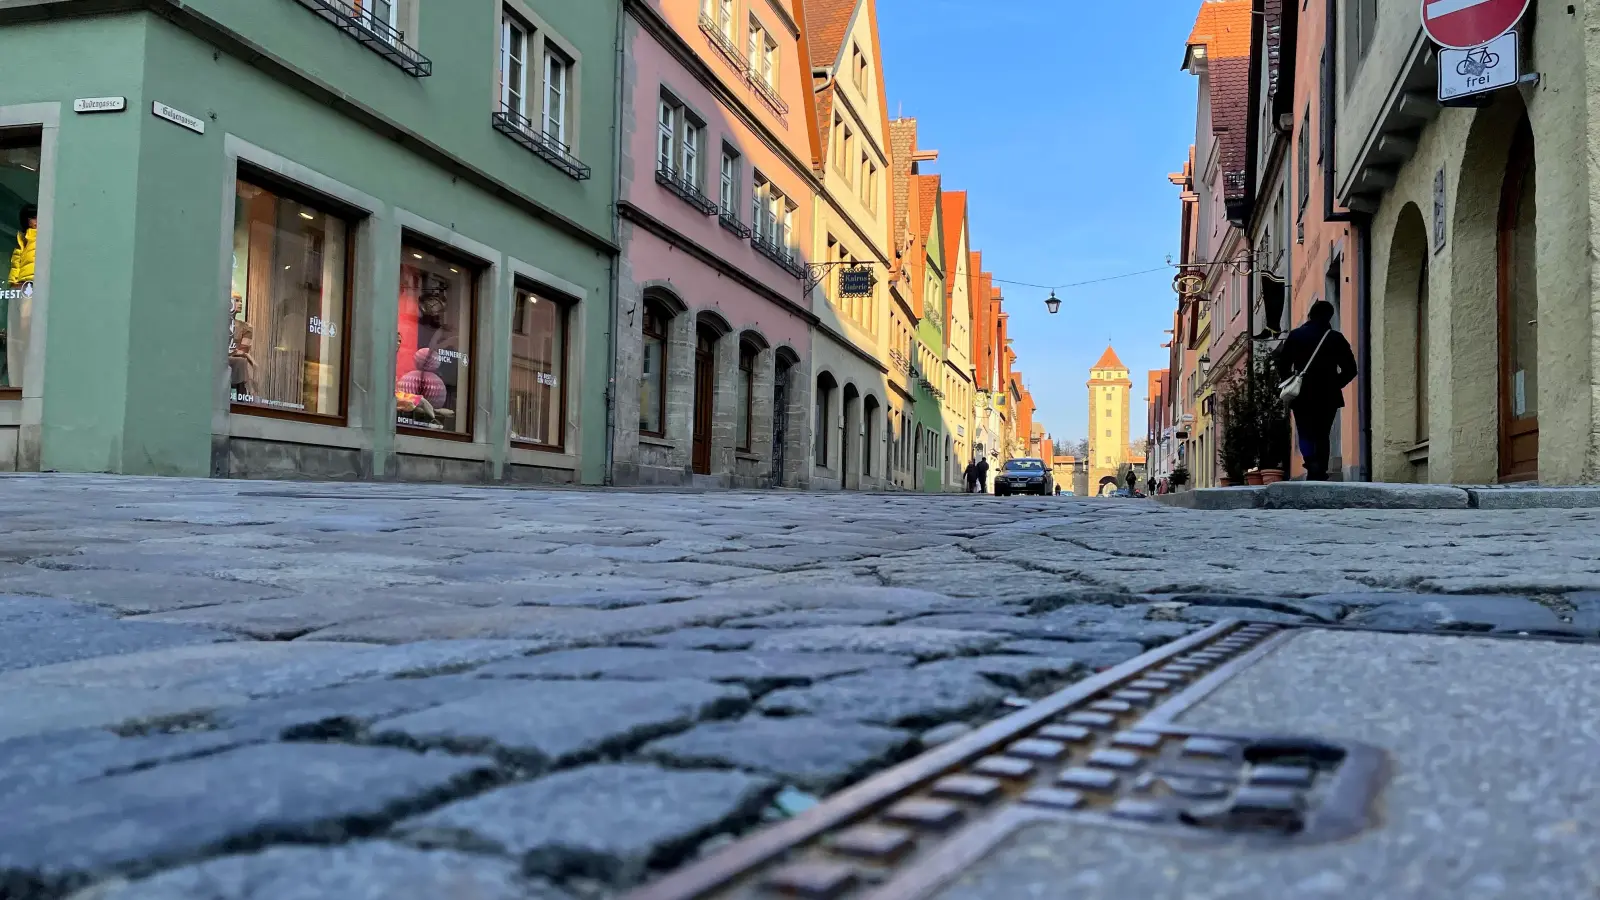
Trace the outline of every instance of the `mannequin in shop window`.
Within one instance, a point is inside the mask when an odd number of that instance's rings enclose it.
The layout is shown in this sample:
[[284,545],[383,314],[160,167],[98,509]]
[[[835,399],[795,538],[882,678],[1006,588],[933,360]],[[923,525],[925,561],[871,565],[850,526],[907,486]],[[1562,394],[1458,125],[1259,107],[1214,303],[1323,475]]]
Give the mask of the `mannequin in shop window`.
[[4,375],[0,380],[0,387],[17,386],[20,382],[26,338],[26,325],[29,318],[32,291],[28,289],[35,278],[37,230],[37,208],[29,204],[21,209],[17,245],[11,256],[7,281],[9,288],[21,294],[3,303],[5,307],[0,317],[0,348],[4,349],[5,359],[0,366]]
[[452,419],[459,365],[457,361],[458,333],[446,318],[447,300],[436,288],[424,292],[418,300],[417,350],[413,357],[414,369],[400,376],[395,387],[400,414],[429,424],[442,419]]
[[242,298],[238,293],[231,297],[228,348],[228,359],[230,387],[235,400],[251,395],[255,372],[255,364],[252,353],[253,343],[253,327],[239,317],[242,310]]

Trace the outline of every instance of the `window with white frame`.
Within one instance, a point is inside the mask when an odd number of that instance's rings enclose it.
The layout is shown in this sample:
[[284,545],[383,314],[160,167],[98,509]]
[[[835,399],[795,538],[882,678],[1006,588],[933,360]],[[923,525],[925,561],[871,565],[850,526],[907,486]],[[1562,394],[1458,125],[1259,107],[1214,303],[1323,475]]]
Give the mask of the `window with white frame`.
[[564,147],[568,144],[568,130],[569,108],[571,101],[571,87],[572,61],[563,53],[547,43],[544,54],[544,88],[545,98],[543,116],[543,134]]
[[769,233],[769,227],[767,221],[767,202],[770,185],[758,171],[754,174],[752,195],[751,226],[755,240],[766,240]]
[[724,216],[736,218],[739,210],[739,154],[724,144],[720,168],[719,198],[721,211]]
[[681,108],[665,96],[659,102],[657,148],[658,169],[670,172],[675,168],[678,123],[681,117]]
[[671,96],[663,94],[658,113],[657,153],[658,169],[676,177],[680,183],[698,189],[703,182],[701,172],[701,157],[704,139],[704,125]]
[[373,30],[391,44],[398,34],[398,4],[393,0],[353,0],[353,4],[361,22]]
[[527,57],[532,29],[520,19],[507,12],[502,15],[500,43],[500,63],[499,72],[501,92],[500,99],[503,111],[527,118]]
[[735,40],[734,27],[734,9],[733,0],[714,0],[717,4],[716,22],[719,29],[731,44]]
[[752,15],[750,19],[747,42],[747,53],[750,70],[765,85],[770,89],[777,90],[779,69],[778,46],[758,19]]

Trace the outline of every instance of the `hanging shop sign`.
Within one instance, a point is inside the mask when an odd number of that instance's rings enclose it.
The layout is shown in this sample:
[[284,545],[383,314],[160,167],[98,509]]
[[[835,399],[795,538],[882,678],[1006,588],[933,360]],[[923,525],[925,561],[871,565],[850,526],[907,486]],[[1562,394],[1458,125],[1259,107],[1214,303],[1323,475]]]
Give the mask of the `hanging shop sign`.
[[1422,22],[1427,35],[1441,47],[1458,50],[1469,50],[1481,47],[1502,36],[1516,26],[1530,5],[1531,0],[1422,0]]
[[190,115],[160,102],[153,102],[152,113],[157,117],[199,134],[205,134],[205,122],[201,119]]
[[97,98],[82,98],[74,100],[73,108],[75,113],[82,114],[109,113],[126,111],[127,101],[125,97],[99,97]]
[[840,294],[844,297],[863,297],[870,296],[874,290],[876,279],[871,265],[842,268],[839,278]]
[[1439,56],[1438,98],[1442,103],[1515,85],[1520,78],[1518,52],[1518,32],[1513,30],[1505,33],[1481,46],[1463,50],[1453,49],[1440,49]]

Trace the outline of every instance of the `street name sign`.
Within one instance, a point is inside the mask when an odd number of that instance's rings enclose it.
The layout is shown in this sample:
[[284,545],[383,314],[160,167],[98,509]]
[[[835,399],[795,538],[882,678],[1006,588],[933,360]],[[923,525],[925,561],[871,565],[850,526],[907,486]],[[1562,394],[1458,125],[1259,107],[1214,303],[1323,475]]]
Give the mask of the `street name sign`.
[[87,114],[117,112],[125,111],[127,107],[126,97],[97,97],[95,98],[82,98],[74,100],[74,112],[80,114]]
[[1466,50],[1442,49],[1439,54],[1438,100],[1445,102],[1514,85],[1519,80],[1518,49],[1518,32],[1510,31],[1481,46]]
[[152,112],[157,117],[199,134],[205,134],[205,121],[159,102],[154,102],[152,106]]
[[1457,50],[1469,50],[1483,46],[1507,33],[1519,22],[1530,4],[1530,0],[1421,0],[1423,26],[1429,37],[1442,47]]

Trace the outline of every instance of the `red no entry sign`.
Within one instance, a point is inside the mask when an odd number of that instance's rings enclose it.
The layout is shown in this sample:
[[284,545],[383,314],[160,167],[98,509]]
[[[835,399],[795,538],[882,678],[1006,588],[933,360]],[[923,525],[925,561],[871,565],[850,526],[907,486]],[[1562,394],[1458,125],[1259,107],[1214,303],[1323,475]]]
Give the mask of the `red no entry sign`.
[[1516,25],[1530,4],[1530,0],[1422,0],[1422,19],[1424,27],[1430,37],[1441,46],[1453,49],[1471,49],[1490,42],[1504,34]]

